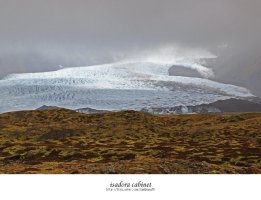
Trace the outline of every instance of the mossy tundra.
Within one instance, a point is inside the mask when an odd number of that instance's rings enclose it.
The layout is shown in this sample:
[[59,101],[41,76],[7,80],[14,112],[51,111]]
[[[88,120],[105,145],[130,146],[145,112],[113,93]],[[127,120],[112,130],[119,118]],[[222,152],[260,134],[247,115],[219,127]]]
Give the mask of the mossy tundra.
[[56,109],[52,110],[23,111],[1,114],[0,119],[0,173],[44,173],[51,174],[56,173],[60,174],[77,173],[138,173],[145,174],[152,173],[156,174],[163,173],[173,174],[182,173],[261,173],[261,113],[208,114],[178,115],[154,115],[133,111],[126,111],[87,115],[64,109]]

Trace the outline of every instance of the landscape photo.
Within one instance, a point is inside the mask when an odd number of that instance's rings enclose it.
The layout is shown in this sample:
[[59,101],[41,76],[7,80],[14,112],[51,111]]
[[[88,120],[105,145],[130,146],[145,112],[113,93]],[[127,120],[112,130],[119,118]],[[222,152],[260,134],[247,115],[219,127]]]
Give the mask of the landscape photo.
[[171,0],[156,1],[146,0],[103,0],[99,1],[89,0],[12,0],[8,1],[0,0],[0,174],[261,174],[261,28],[260,17],[261,1],[223,0],[218,1],[192,0],[185,1]]

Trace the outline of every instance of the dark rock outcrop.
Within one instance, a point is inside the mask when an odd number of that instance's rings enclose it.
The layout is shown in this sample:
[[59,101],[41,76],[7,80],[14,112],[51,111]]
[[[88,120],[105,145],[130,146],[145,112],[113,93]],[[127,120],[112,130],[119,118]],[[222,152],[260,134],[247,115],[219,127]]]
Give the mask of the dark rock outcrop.
[[40,107],[35,110],[49,110],[58,109],[62,109],[60,107],[52,106],[50,106],[44,105]]
[[174,65],[176,66],[172,66],[169,70],[169,72],[168,70],[170,76],[178,76],[193,77],[203,78],[201,74],[196,70],[184,67],[185,66],[179,65]]

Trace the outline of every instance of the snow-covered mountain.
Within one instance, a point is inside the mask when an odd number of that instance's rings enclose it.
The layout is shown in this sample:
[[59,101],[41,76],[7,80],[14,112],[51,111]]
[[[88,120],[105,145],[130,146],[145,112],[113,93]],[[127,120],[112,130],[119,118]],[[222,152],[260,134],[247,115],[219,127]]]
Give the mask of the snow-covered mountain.
[[[237,98],[252,96],[251,92],[244,88],[236,86],[212,81],[207,79],[207,77],[213,75],[211,70],[201,65],[194,60],[180,59],[173,62],[159,62],[156,60],[149,60],[141,61],[126,61],[109,64],[81,67],[67,68],[56,71],[39,73],[12,74],[0,81],[0,112],[29,109],[34,109],[45,104],[73,109],[81,107],[90,107],[96,109],[113,110],[130,109],[139,110],[143,108],[156,107],[170,107],[184,105],[196,105],[214,102],[218,100],[227,99],[232,97]],[[196,70],[206,78],[202,78],[175,76],[169,76],[168,71],[174,64],[181,64],[186,67]]]

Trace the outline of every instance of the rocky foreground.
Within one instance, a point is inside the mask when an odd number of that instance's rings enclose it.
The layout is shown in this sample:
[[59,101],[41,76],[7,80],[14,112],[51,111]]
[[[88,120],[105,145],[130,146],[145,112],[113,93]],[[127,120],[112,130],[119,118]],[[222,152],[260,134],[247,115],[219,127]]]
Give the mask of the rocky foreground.
[[256,173],[261,173],[261,113],[237,113],[177,115],[152,115],[147,113],[132,111],[114,112],[95,114],[84,114],[69,110],[56,108],[48,110],[23,111],[0,114],[0,173],[38,173],[50,174],[57,173],[61,174],[76,173],[131,173],[144,174],[151,173],[158,174],[162,173],[175,174],[180,173],[185,174],[229,173],[233,174]]

